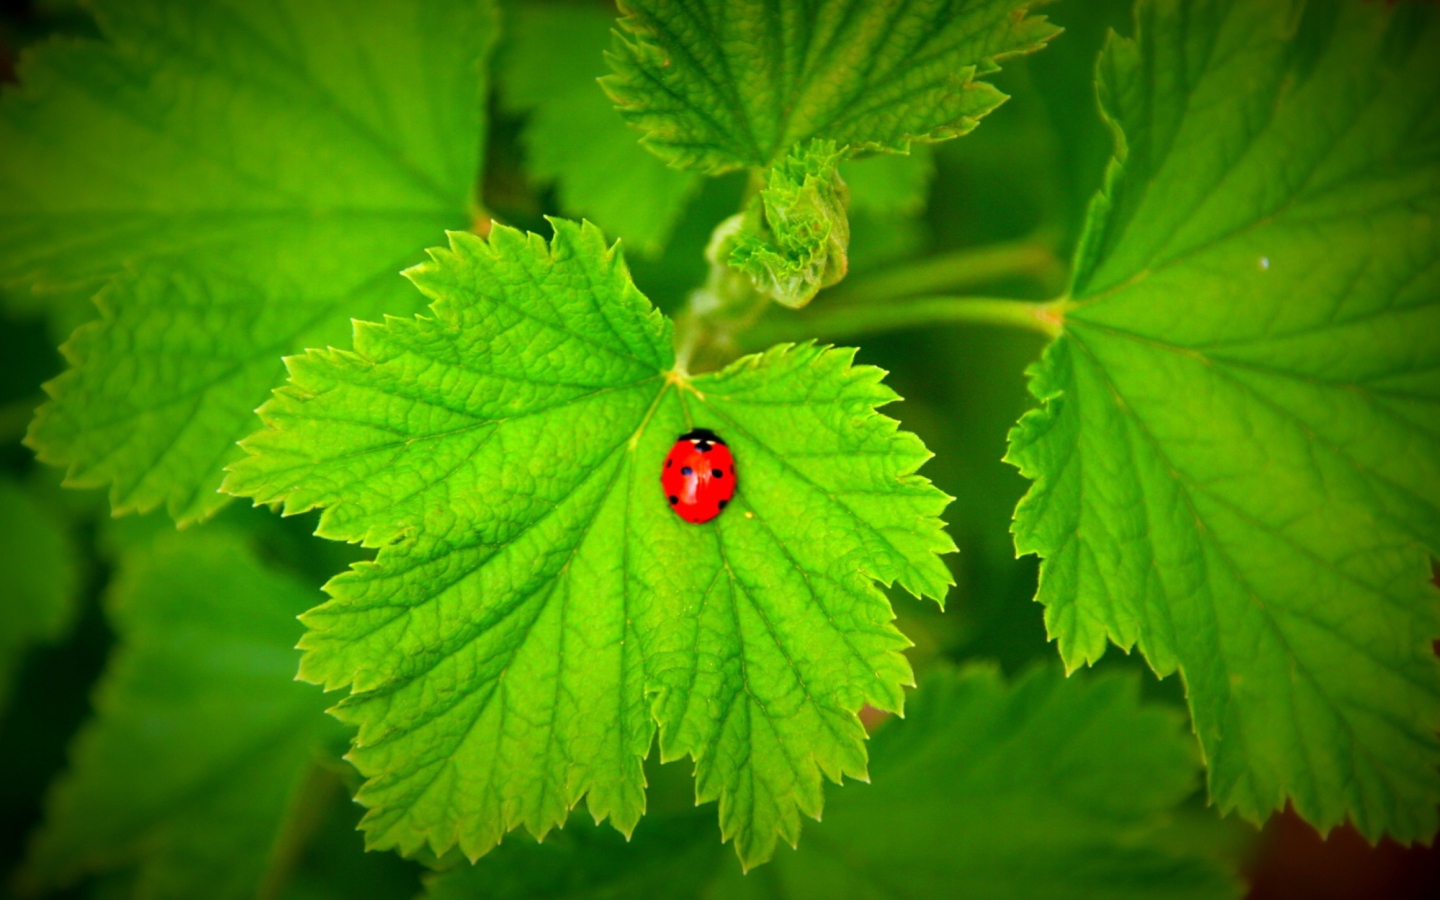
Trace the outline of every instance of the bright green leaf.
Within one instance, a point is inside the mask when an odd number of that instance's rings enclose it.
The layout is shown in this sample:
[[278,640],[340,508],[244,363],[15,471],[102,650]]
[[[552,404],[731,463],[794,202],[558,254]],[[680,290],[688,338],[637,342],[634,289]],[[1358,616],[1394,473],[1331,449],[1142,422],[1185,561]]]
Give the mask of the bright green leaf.
[[57,640],[72,620],[79,581],[78,558],[63,522],[26,491],[7,478],[0,478],[0,574],[4,584],[0,589],[0,710],[8,701],[12,678],[26,648],[33,643]]
[[702,814],[643,822],[630,843],[578,823],[542,845],[513,839],[487,860],[431,878],[428,896],[434,900],[645,897],[686,898],[825,898],[831,900],[968,896],[991,898],[1220,898],[1238,895],[1237,882],[1198,845],[1177,853],[1156,834],[1156,827],[1194,788],[1198,760],[1170,713],[1139,705],[1134,681],[1113,677],[1064,679],[1054,670],[1038,670],[1009,687],[990,669],[972,669],[960,674],[947,669],[925,679],[905,720],[886,723],[873,741],[873,784],[832,791],[823,824],[815,825],[795,853],[782,852],[764,872],[745,875],[721,858],[714,829]]
[[1140,3],[1136,39],[1111,37],[1099,65],[1101,99],[1116,134],[1116,156],[1082,242],[1064,332],[1033,371],[1032,389],[1043,403],[1013,430],[1010,457],[1036,483],[1015,512],[1016,547],[1044,556],[1039,597],[1068,666],[1096,660],[1109,642],[1142,649],[1158,673],[1182,672],[1217,805],[1257,819],[1287,802],[1323,830],[1350,818],[1369,838],[1428,839],[1437,828],[1440,669],[1431,643],[1440,631],[1429,557],[1440,550],[1440,85],[1440,19],[1419,6],[1316,3],[1167,1]]
[[814,141],[794,150],[767,172],[767,183],[741,217],[741,227],[720,246],[730,265],[747,276],[759,292],[786,307],[797,308],[806,305],[820,289],[841,281],[848,269],[849,225],[847,215],[848,191],[836,168],[842,155],[831,141]]
[[622,239],[628,247],[647,254],[657,254],[664,246],[686,203],[701,183],[700,175],[670,168],[640,146],[639,134],[625,124],[596,81],[606,70],[603,54],[615,19],[600,6],[559,3],[515,5],[506,21],[506,49],[500,58],[499,85],[507,107],[530,114],[521,135],[529,174],[542,182],[555,182],[558,202],[565,214],[604,223],[607,233]]
[[272,867],[287,859],[285,822],[300,798],[318,749],[338,736],[320,691],[294,681],[300,625],[294,618],[314,600],[310,589],[262,567],[242,540],[224,530],[169,536],[124,557],[107,606],[120,643],[96,694],[96,717],[81,733],[72,752],[72,768],[53,791],[25,873],[25,882],[33,888],[60,887],[88,875],[136,866],[135,895],[150,898],[254,898]]
[[[939,599],[950,580],[936,553],[952,549],[937,517],[948,499],[914,472],[928,456],[922,444],[874,409],[897,399],[873,367],[851,366],[852,351],[785,345],[699,378],[672,370],[671,326],[634,287],[622,259],[594,227],[556,220],[554,242],[498,226],[487,241],[460,232],[410,277],[433,302],[431,316],[357,324],[354,351],[315,351],[290,359],[291,381],[261,411],[268,428],[244,441],[249,456],[233,465],[225,489],[295,513],[323,506],[319,534],[381,548],[377,557],[330,582],[331,601],[307,614],[302,678],[354,691],[336,713],[361,729],[350,757],[369,780],[359,794],[371,846],[482,855],[520,823],[539,836],[559,825],[583,795],[591,813],[629,833],[644,810],[642,763],[657,729],[663,758],[695,757],[700,801],[719,798],[722,828],[747,864],[768,859],[777,838],[798,839],[800,813],[819,815],[822,777],[865,776],[864,732],[854,714],[866,703],[898,710],[911,675],[879,581]],[[711,427],[735,452],[740,488],[730,508],[710,525],[689,525],[671,512],[658,484],[662,461],[677,436],[695,426]]]
[[1041,17],[1028,15],[1027,0],[931,0],[902,4],[847,0],[761,2],[757,0],[704,0],[694,3],[670,3],[663,0],[621,0],[623,16],[609,59],[614,73],[601,81],[628,121],[646,134],[643,143],[671,165],[714,173],[740,167],[765,168],[776,162],[793,146],[815,139],[831,140],[854,151],[906,152],[913,141],[939,141],[963,135],[1003,102],[1006,96],[981,78],[997,71],[1000,58],[1036,51],[1057,31]]
[[102,318],[82,329],[66,349],[72,368],[49,386],[53,399],[42,411],[28,439],[46,462],[67,466],[73,486],[111,486],[115,511],[145,511],[163,504],[182,522],[207,516],[226,500],[215,492],[236,440],[253,428],[252,411],[282,377],[281,355],[344,338],[351,316],[415,311],[414,295],[397,275],[446,229],[468,225],[483,133],[484,62],[494,30],[491,4],[478,0],[401,4],[377,0],[284,0],[195,4],[186,0],[96,0],[103,41],[56,41],[42,45],[21,66],[22,87],[0,100],[0,284],[53,290],[120,279],[101,297]]

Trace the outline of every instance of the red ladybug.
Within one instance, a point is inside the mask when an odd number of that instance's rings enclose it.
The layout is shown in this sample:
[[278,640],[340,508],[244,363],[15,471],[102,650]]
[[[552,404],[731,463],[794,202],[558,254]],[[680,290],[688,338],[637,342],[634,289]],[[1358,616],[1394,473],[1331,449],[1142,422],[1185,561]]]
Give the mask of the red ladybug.
[[685,521],[697,524],[707,522],[719,516],[734,495],[737,486],[733,457],[725,441],[708,429],[695,429],[679,437],[667,456],[661,474],[661,484],[671,508]]

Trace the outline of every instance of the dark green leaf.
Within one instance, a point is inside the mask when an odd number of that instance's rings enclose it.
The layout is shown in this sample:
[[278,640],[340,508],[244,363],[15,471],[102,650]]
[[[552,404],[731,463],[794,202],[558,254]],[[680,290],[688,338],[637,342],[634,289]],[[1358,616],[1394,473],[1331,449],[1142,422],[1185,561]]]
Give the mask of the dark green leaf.
[[853,0],[762,2],[758,0],[703,0],[690,4],[659,0],[623,0],[621,28],[609,57],[614,73],[601,81],[628,121],[645,133],[644,144],[672,165],[715,173],[739,167],[767,168],[794,146],[818,138],[858,151],[906,152],[912,141],[936,141],[963,135],[1004,101],[1005,95],[980,78],[996,72],[1001,58],[1035,51],[1057,32],[1042,17],[1030,16],[1025,0],[933,0],[895,5]]
[[161,538],[150,548],[129,551],[106,603],[120,643],[97,692],[95,719],[82,731],[73,749],[71,770],[51,792],[45,823],[34,842],[24,880],[32,888],[60,887],[86,876],[135,866],[134,895],[150,898],[252,898],[288,857],[291,825],[323,745],[335,741],[339,727],[323,713],[325,702],[319,690],[295,682],[297,614],[313,602],[312,591],[263,567],[239,538],[223,529]]
[[1044,404],[1015,427],[1009,457],[1036,483],[1015,512],[1016,547],[1045,556],[1039,595],[1051,633],[1071,667],[1098,659],[1109,642],[1141,649],[1159,674],[1182,673],[1218,807],[1257,819],[1289,802],[1322,831],[1351,818],[1364,835],[1426,840],[1436,832],[1440,782],[1440,666],[1431,643],[1440,633],[1440,608],[1429,564],[1440,542],[1440,19],[1418,5],[1218,0],[1140,2],[1136,39],[1111,37],[1099,65],[1101,99],[1116,136],[1116,154],[1079,249],[1064,332],[1033,371],[1032,389]]
[[489,0],[451,0],[414,5],[377,0],[279,0],[263,3],[168,0],[96,0],[96,14],[105,40],[51,41],[24,59],[21,87],[0,100],[0,286],[49,290],[97,287],[123,272],[101,298],[102,318],[82,328],[66,349],[72,368],[48,387],[54,399],[41,410],[28,439],[44,461],[67,467],[73,486],[109,486],[116,512],[145,511],[164,505],[181,523],[210,515],[226,501],[215,490],[238,439],[254,427],[251,412],[282,377],[282,354],[345,339],[351,317],[417,309],[399,273],[446,229],[468,225],[483,133],[484,62],[495,30]]

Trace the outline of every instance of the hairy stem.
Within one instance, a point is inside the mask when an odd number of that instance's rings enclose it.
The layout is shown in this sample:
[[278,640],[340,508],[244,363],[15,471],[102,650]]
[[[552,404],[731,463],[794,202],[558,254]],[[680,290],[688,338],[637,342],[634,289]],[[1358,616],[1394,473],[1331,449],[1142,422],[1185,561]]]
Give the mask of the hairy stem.
[[760,348],[776,342],[814,338],[830,340],[865,334],[952,323],[999,325],[1036,331],[1052,338],[1060,333],[1068,301],[1034,302],[1002,298],[934,296],[886,303],[854,304],[825,308],[796,315],[769,318],[744,334],[744,345],[750,348]]
[[1063,266],[1046,240],[1031,238],[958,251],[898,266],[838,285],[823,295],[826,304],[859,302],[873,298],[885,299],[936,293],[1013,276],[1029,276],[1047,283],[1046,287],[1059,288],[1054,283],[1063,272]]
[[[803,312],[771,313],[771,300],[723,258],[725,239],[741,226],[741,213],[718,225],[705,252],[710,268],[706,283],[692,292],[676,321],[677,370],[697,373],[721,367],[739,355],[781,341],[815,338],[826,340],[933,324],[960,322],[1011,326],[1036,331],[1052,337],[1060,332],[1065,304],[1061,301],[1042,303],[986,297],[946,296],[943,292],[1017,276],[1038,281],[1046,289],[1057,290],[1065,268],[1043,235],[954,252],[890,268],[832,288],[819,295],[822,303]],[[763,185],[758,173],[752,173],[750,191],[758,191]]]
[[739,355],[739,335],[749,329],[760,317],[769,305],[769,298],[755,289],[748,277],[730,267],[722,257],[726,238],[740,227],[741,219],[737,214],[717,226],[706,249],[709,270],[706,282],[690,294],[683,310],[676,319],[676,366],[679,371],[697,373],[720,367]]

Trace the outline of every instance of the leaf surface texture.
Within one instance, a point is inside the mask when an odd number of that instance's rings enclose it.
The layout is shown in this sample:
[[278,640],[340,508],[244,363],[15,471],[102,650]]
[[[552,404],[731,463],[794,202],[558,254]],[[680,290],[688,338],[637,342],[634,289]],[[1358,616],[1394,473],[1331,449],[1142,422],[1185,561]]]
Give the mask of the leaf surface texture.
[[644,133],[644,144],[672,166],[709,172],[772,166],[793,146],[815,139],[833,141],[854,151],[906,152],[912,141],[936,141],[963,135],[1003,102],[1006,96],[981,78],[998,71],[998,59],[1037,50],[1057,31],[1040,16],[1028,15],[1029,3],[1012,0],[922,0],[910,3],[876,3],[865,0],[782,0],[701,0],[673,3],[660,0],[626,0],[610,59],[613,73],[602,82],[626,119]]
[[1009,458],[1037,482],[1015,512],[1016,547],[1045,556],[1039,592],[1050,631],[1070,667],[1097,660],[1109,642],[1141,649],[1159,674],[1182,672],[1216,803],[1256,819],[1288,802],[1323,831],[1349,818],[1370,838],[1428,839],[1437,828],[1440,673],[1431,642],[1440,632],[1429,558],[1440,550],[1440,123],[1440,22],[1427,8],[1273,2],[1141,2],[1135,39],[1112,36],[1098,65],[1101,103],[1115,133],[1117,151],[1078,252],[1065,330],[1032,372],[1032,389],[1043,404],[1013,431]]
[[1055,669],[1036,670],[1009,685],[992,670],[974,667],[961,672],[943,668],[924,679],[904,720],[885,723],[872,742],[873,783],[831,791],[823,823],[811,827],[796,852],[781,852],[766,869],[745,874],[721,853],[713,826],[702,811],[646,820],[627,844],[619,835],[577,823],[541,844],[513,838],[489,858],[430,878],[428,897],[434,900],[511,900],[565,897],[580,900],[625,896],[719,900],[805,898],[868,900],[954,896],[958,884],[975,896],[1002,898],[1221,898],[1238,896],[1238,884],[1201,837],[1170,844],[1161,825],[1193,789],[1199,764],[1177,721],[1168,711],[1139,704],[1134,681],[1113,677],[1063,679]]
[[373,0],[278,0],[195,3],[184,0],[98,0],[94,7],[102,40],[50,41],[22,61],[22,85],[0,100],[0,284],[52,292],[102,288],[99,320],[82,328],[65,348],[71,368],[56,380],[28,438],[44,461],[67,467],[72,486],[109,487],[116,512],[145,511],[164,505],[181,523],[206,517],[226,501],[215,491],[239,438],[253,429],[253,410],[284,375],[279,359],[287,352],[344,340],[351,318],[418,308],[399,274],[447,229],[469,224],[483,134],[484,62],[495,30],[490,3],[455,0],[413,5]]
[[293,680],[300,626],[294,617],[313,602],[312,589],[261,565],[240,535],[217,527],[204,532],[165,536],[126,551],[105,605],[120,642],[96,691],[95,716],[75,740],[70,771],[52,788],[45,821],[33,844],[22,882],[33,889],[66,886],[85,876],[133,868],[135,896],[180,900],[202,896],[224,900],[256,897],[271,871],[289,859],[286,823],[301,800],[319,752],[337,740],[340,729],[325,714],[322,692]]
[[[719,798],[722,828],[747,864],[768,859],[777,838],[798,839],[800,813],[819,815],[822,777],[865,776],[864,732],[854,714],[866,703],[898,710],[911,675],[879,581],[939,600],[951,581],[936,553],[953,549],[937,517],[949,499],[914,472],[928,456],[921,442],[874,409],[897,399],[873,367],[851,365],[851,351],[788,344],[693,379],[672,370],[671,326],[634,287],[622,259],[594,227],[555,220],[554,242],[499,226],[486,241],[461,232],[410,275],[433,302],[430,315],[358,325],[354,351],[313,351],[290,360],[291,380],[261,411],[268,427],[245,441],[249,457],[233,465],[226,489],[295,512],[324,507],[319,534],[381,548],[377,557],[330,582],[331,601],[307,614],[302,678],[353,691],[336,713],[361,728],[351,758],[370,780],[360,792],[372,845],[442,853],[456,843],[474,859],[522,823],[538,836],[559,825],[583,795],[591,813],[629,833],[644,809],[642,762],[657,732],[663,758],[695,757],[700,801]],[[659,483],[662,462],[678,435],[705,426],[725,437],[736,457],[740,490],[725,513],[705,527],[687,524],[671,511]]]

